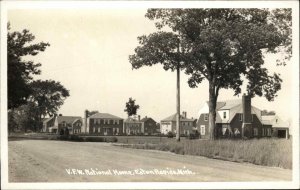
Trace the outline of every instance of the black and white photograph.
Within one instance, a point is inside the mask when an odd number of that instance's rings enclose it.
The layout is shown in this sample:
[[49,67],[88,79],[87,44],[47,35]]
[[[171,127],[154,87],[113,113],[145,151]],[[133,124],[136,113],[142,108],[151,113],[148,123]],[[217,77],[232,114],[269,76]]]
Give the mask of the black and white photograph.
[[1,182],[1,189],[229,189],[299,189],[299,1],[293,1],[5,1],[1,1]]

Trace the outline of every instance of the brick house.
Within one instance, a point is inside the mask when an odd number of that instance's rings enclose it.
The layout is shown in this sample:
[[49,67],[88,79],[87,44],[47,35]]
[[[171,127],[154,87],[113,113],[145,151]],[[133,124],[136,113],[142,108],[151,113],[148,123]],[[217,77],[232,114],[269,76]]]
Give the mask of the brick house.
[[64,130],[68,129],[69,133],[70,134],[74,134],[81,133],[82,120],[81,117],[77,116],[56,116],[53,129],[57,129],[57,133],[60,133],[62,129],[63,130]]
[[[251,138],[272,137],[272,125],[266,125],[266,122],[263,122],[263,118],[261,114],[261,110],[251,105],[251,98],[244,94],[241,99],[217,102],[216,109],[216,123],[215,132],[216,138],[240,138],[244,137],[247,138]],[[208,125],[209,112],[208,101],[202,107],[199,112],[199,118],[197,122],[197,128],[200,132],[200,137],[205,139],[209,138],[210,131]]]
[[105,135],[110,135],[108,136],[115,135],[119,135],[123,134],[123,119],[117,116],[107,113],[97,113],[89,117],[86,116],[86,112],[85,114],[85,119],[84,123],[86,123],[87,128],[85,131],[90,134]]
[[[189,134],[193,134],[197,131],[196,124],[196,120],[192,118],[187,118],[187,113],[185,112],[183,112],[181,116],[180,114],[180,134],[189,135]],[[176,134],[176,114],[174,114],[170,116],[162,120],[161,119],[160,126],[161,134],[166,134],[170,131]]]
[[155,120],[154,120],[150,117],[145,116],[142,120],[141,118],[141,120],[144,130],[144,135],[152,135],[156,133],[157,133],[157,124]]
[[134,117],[129,117],[124,121],[123,132],[127,135],[137,135],[144,134],[144,125],[143,125],[144,123],[140,120],[140,116],[138,116],[138,119],[132,118]]

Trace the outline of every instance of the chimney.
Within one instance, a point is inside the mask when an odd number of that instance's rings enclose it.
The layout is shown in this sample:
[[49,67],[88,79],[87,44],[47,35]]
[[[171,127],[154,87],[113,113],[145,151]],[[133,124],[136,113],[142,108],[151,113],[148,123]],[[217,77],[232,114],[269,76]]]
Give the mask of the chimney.
[[183,111],[182,114],[182,115],[184,119],[187,118],[187,112]]
[[138,115],[138,121],[140,121],[140,115]]
[[147,116],[144,117],[147,119]]
[[84,113],[84,129],[86,134],[87,132],[87,126],[88,128],[87,124],[88,112],[88,110],[85,110]]
[[252,123],[251,106],[251,97],[249,95],[243,94],[242,99],[242,105],[243,117],[242,132],[242,136],[247,138],[252,137]]

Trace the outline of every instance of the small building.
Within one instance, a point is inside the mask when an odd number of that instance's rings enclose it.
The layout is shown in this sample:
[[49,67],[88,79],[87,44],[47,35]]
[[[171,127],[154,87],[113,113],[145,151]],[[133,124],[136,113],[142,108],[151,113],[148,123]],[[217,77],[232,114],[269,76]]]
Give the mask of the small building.
[[144,123],[140,120],[140,116],[138,116],[138,119],[132,117],[128,117],[124,122],[123,131],[126,135],[139,135],[144,134],[144,125],[143,125]]
[[141,118],[141,120],[143,127],[141,128],[144,128],[144,135],[152,135],[157,133],[157,124],[155,120],[154,120],[150,117],[145,116],[142,120]]
[[108,135],[110,136],[115,135],[119,135],[123,134],[123,119],[117,116],[107,113],[97,113],[89,117],[85,116],[86,120],[85,122],[87,126],[87,128],[86,132],[90,134],[104,135]]
[[77,116],[56,116],[55,119],[54,126],[50,128],[52,132],[61,134],[65,134],[66,130],[68,130],[69,134],[76,134],[81,133],[81,129],[82,125],[83,122],[81,117]]
[[263,125],[267,126],[271,126],[272,128],[272,135],[273,137],[284,138],[288,139],[289,137],[289,123],[282,120],[279,116],[275,115],[264,115],[266,116],[262,116],[262,121]]
[[[187,118],[187,112],[183,112],[181,116],[180,114],[180,134],[182,134],[187,135],[196,133],[197,129],[195,125],[196,124],[195,119],[191,118]],[[166,134],[170,131],[174,133],[175,134],[177,133],[176,128],[176,115],[178,114],[174,114],[162,120],[161,121],[160,126],[161,134]]]

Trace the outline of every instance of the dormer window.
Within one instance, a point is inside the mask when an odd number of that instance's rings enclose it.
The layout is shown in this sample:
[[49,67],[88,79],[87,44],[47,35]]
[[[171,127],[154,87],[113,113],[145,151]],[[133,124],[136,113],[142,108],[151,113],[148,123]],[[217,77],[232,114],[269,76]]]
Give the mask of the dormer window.
[[226,112],[223,112],[223,119],[226,119]]
[[208,121],[208,114],[204,114],[204,121]]
[[239,114],[239,120],[242,121],[243,121],[243,114]]

